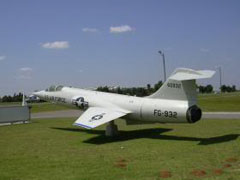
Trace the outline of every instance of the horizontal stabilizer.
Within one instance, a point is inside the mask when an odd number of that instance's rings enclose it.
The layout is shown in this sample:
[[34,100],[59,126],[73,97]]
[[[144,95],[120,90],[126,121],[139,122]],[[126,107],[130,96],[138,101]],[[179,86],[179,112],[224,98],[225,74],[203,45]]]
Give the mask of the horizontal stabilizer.
[[91,129],[106,123],[121,117],[126,115],[128,113],[115,110],[107,109],[108,108],[95,107],[91,107],[86,111],[77,119],[73,125],[80,126],[89,129]]
[[211,78],[215,73],[215,71],[207,70],[200,70],[198,71],[190,69],[183,68],[179,68],[177,69],[176,69],[174,73],[169,77],[169,79],[174,80],[180,81],[191,80],[198,79]]

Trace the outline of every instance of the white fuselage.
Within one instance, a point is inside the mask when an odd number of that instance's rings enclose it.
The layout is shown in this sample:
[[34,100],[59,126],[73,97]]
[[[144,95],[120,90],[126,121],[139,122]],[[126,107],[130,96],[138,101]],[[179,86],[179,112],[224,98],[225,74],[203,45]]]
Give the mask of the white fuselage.
[[58,103],[71,105],[75,106],[74,101],[79,98],[84,98],[84,101],[88,103],[88,107],[102,107],[110,109],[121,109],[126,112],[131,112],[123,118],[129,120],[134,120],[147,122],[172,123],[180,123],[189,122],[187,115],[189,105],[188,101],[178,100],[154,99],[146,97],[138,97],[132,96],[122,95],[111,93],[107,93],[95,91],[81,89],[69,87],[64,87],[59,91],[40,91],[34,94],[38,96],[42,99],[49,101],[53,101]]

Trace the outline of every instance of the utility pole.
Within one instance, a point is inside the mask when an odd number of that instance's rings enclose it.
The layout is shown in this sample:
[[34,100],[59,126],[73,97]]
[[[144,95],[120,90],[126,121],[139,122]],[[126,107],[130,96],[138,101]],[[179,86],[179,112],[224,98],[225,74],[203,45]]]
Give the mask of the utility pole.
[[163,52],[162,51],[158,51],[161,56],[162,56],[163,62],[164,78],[164,82],[166,82],[166,71],[165,60],[165,56]]
[[219,70],[219,74],[220,88],[219,87],[220,91],[221,93],[222,81],[222,67],[221,66],[217,66],[219,67],[215,67]]

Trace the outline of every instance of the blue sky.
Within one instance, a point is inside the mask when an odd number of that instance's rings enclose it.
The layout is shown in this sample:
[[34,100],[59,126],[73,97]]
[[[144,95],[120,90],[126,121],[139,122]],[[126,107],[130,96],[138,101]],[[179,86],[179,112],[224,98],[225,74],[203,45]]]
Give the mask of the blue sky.
[[[223,83],[230,85],[234,84],[240,87],[240,73],[239,69],[240,63],[240,0],[203,0],[199,1],[187,0],[88,0],[84,1],[78,0],[43,0],[39,1],[25,0],[0,0],[0,95],[11,94],[22,91],[29,93],[34,90],[44,89],[52,84],[61,84],[87,88],[101,85],[120,86],[145,86],[149,83],[153,84],[163,78],[162,62],[157,50],[163,50],[166,57],[167,74],[169,75],[176,67],[184,67],[198,69],[213,69],[217,66],[222,66],[223,72]],[[212,80],[198,82],[204,84],[210,83],[217,87],[219,83],[217,73]]]

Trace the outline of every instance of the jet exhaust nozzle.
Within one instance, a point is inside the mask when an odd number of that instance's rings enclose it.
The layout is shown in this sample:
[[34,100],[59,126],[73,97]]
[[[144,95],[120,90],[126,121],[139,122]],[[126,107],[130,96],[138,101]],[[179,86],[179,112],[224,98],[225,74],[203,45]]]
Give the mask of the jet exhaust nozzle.
[[196,105],[189,107],[189,109],[187,111],[187,121],[190,123],[194,123],[200,120],[202,116],[202,110],[198,107]]

